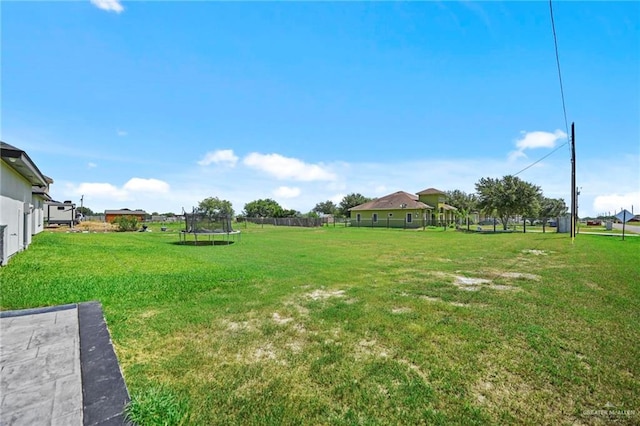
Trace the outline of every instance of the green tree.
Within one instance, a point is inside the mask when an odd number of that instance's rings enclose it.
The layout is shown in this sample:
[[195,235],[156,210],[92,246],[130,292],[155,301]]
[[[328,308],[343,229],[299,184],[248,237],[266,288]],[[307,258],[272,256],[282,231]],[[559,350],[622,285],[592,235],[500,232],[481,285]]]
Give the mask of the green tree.
[[478,197],[474,194],[467,194],[466,192],[459,190],[454,190],[452,191],[446,191],[446,203],[452,206],[458,208],[457,213],[459,217],[468,222],[470,214],[478,208]]
[[233,217],[234,213],[231,202],[227,200],[222,200],[217,197],[209,197],[199,202],[197,210],[200,213],[202,213],[212,218],[224,216]]
[[358,193],[353,193],[345,196],[342,200],[339,205],[338,210],[338,215],[345,217],[350,217],[349,209],[356,206],[360,205],[372,200],[371,198],[368,198]]
[[540,202],[539,217],[542,222],[543,228],[543,232],[546,232],[546,223],[548,219],[552,218],[556,218],[563,215],[567,213],[568,209],[564,200],[560,199],[546,198],[548,197],[540,196]]
[[84,216],[92,216],[96,214],[89,208],[87,207],[78,207],[76,210],[76,212],[81,214]]
[[260,199],[245,204],[244,209],[243,215],[250,218],[253,217],[282,217],[283,208],[274,200],[270,199]]
[[478,196],[478,207],[486,212],[495,212],[499,218],[503,225],[503,230],[507,229],[509,219],[517,215],[525,216],[534,214],[539,205],[539,201],[541,193],[540,187],[522,180],[517,177],[508,174],[501,179],[481,178],[475,185]]
[[320,217],[320,216],[317,211],[312,210],[307,213],[303,214],[302,217],[311,218],[316,218],[316,219]]
[[328,201],[321,202],[316,204],[312,211],[317,213],[319,214],[330,215],[334,215],[336,214],[338,210],[338,206],[332,201],[330,200],[326,200]]
[[111,223],[118,226],[117,231],[119,232],[138,231],[138,219],[134,216],[129,217],[122,215],[124,216],[119,216],[114,219]]
[[281,216],[279,217],[287,218],[302,217],[301,212],[298,211],[293,209],[288,209],[290,210],[285,209],[283,211],[282,209]]

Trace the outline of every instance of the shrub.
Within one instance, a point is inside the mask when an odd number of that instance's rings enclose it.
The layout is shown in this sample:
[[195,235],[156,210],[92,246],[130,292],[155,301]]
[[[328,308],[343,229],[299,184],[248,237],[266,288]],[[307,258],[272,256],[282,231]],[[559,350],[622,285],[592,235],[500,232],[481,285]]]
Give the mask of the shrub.
[[132,217],[120,216],[113,220],[111,223],[118,226],[117,231],[121,232],[132,231],[138,231],[138,220],[136,217]]

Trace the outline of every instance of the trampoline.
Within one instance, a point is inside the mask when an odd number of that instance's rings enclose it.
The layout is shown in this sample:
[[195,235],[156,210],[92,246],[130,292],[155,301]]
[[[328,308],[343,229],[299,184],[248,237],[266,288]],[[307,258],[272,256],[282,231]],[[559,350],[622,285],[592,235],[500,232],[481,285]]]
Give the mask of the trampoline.
[[[179,233],[179,244],[202,245],[228,245],[236,242],[240,242],[240,231],[232,229],[231,217],[227,215],[210,215],[193,209],[192,213],[184,213],[185,221],[185,229]],[[216,241],[216,237],[221,237],[217,240]]]

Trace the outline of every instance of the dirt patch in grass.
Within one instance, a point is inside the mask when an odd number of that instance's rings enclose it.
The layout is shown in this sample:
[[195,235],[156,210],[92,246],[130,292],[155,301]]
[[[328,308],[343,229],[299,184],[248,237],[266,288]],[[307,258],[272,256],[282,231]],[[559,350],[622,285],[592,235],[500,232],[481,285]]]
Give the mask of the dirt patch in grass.
[[313,300],[324,300],[333,297],[344,297],[345,291],[343,290],[330,291],[322,290],[316,290],[312,292],[307,294],[306,297],[310,298]]
[[404,359],[398,359],[397,362],[401,364],[406,366],[410,371],[412,371],[420,377],[425,383],[429,383],[430,382],[428,374],[425,372],[417,365],[416,364]]
[[[501,414],[507,413],[518,419],[528,419],[534,424],[558,424],[558,418],[553,414],[562,411],[566,413],[561,424],[579,424],[570,414],[573,410],[574,405],[572,401],[564,399],[560,400],[550,386],[542,386],[532,383],[520,375],[512,373],[504,369],[498,369],[489,373],[475,382],[472,386],[472,396],[478,405],[488,410],[496,418],[500,418]],[[535,411],[531,404],[531,400],[540,401],[545,401],[548,407],[547,412]]]
[[297,354],[302,353],[305,346],[305,343],[301,340],[293,340],[286,344],[285,347],[291,352],[295,354]]
[[601,291],[604,289],[600,286],[590,281],[586,281],[585,284],[588,287],[594,290]]
[[478,286],[478,285],[491,283],[491,280],[482,278],[475,278],[460,276],[454,276],[455,279],[454,284],[460,287],[474,286]]
[[250,361],[259,362],[269,360],[276,360],[277,356],[272,344],[268,343],[255,349],[250,360]]
[[386,358],[392,356],[392,351],[379,344],[376,340],[366,339],[361,339],[357,344],[354,350],[354,355],[356,359],[362,359],[367,357]]
[[404,314],[412,312],[411,308],[405,307],[396,307],[398,308],[394,308],[390,311],[394,314]]
[[447,278],[452,281],[452,284],[462,291],[477,291],[483,288],[488,288],[501,291],[510,290],[520,291],[519,287],[509,285],[495,284],[493,280],[500,279],[514,280],[523,279],[534,281],[540,281],[540,276],[534,274],[517,272],[483,271],[475,272],[480,277],[467,276],[458,274],[463,273],[471,275],[463,271],[456,271],[456,275],[443,272],[434,272],[434,275]]
[[251,332],[256,330],[256,325],[248,321],[231,321],[226,319],[222,321],[222,325],[227,331],[236,333],[243,332]]
[[539,256],[546,256],[551,253],[554,253],[550,251],[549,251],[534,249],[526,249],[521,251],[523,252],[521,253],[528,254]]
[[159,311],[154,309],[150,309],[145,311],[140,314],[140,317],[145,319],[150,318],[156,316],[159,312]]
[[274,314],[273,312],[272,318],[274,322],[280,325],[283,325],[293,321],[293,318],[289,317],[281,317],[279,313],[275,312]]

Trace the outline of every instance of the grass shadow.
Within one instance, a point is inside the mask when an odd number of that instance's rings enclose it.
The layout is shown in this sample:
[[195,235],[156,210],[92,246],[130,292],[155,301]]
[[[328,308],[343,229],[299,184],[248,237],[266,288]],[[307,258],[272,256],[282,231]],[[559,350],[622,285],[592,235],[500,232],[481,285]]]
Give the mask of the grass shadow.
[[222,240],[214,241],[178,241],[170,242],[170,244],[181,246],[212,246],[231,245],[235,243],[234,241],[226,241]]

